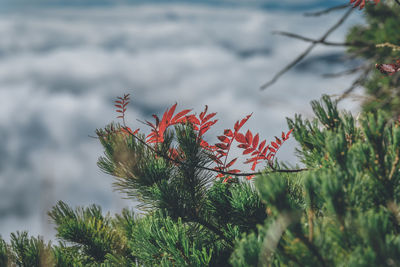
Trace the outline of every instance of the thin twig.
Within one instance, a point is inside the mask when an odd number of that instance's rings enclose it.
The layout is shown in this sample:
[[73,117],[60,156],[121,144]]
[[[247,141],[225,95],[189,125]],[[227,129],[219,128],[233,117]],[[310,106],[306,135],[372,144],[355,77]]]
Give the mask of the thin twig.
[[[305,168],[299,169],[279,170],[275,170],[267,172],[263,172],[241,173],[233,173],[225,171],[217,170],[210,168],[202,166],[196,165],[195,167],[205,170],[223,174],[226,175],[241,176],[245,176],[258,175],[266,173],[273,173],[277,172],[282,173],[294,173],[308,170],[310,169]],[[149,145],[144,141],[135,135],[129,132],[127,128],[123,127],[122,128],[124,129],[132,136],[142,144],[144,145],[154,153],[162,157],[167,160],[177,164],[189,166],[187,163],[172,158],[167,155],[155,150],[154,148]],[[191,168],[194,165],[190,165]]]
[[322,75],[322,77],[327,78],[332,78],[341,76],[348,75],[352,74],[360,70],[361,68],[362,70],[364,66],[358,66],[358,67],[347,70],[341,72],[335,73],[327,73]]
[[367,77],[370,71],[370,69],[366,68],[363,73],[355,80],[349,88],[345,90],[342,94],[337,100],[337,102],[338,102],[342,100],[348,96],[356,87],[362,84],[362,83]]
[[309,42],[314,43],[323,44],[327,46],[348,46],[365,47],[370,45],[368,43],[360,42],[348,42],[342,43],[334,42],[330,42],[323,40],[319,40],[306,37],[294,33],[279,31],[274,31],[271,33],[290,37],[293,38],[298,39]]
[[343,9],[349,6],[351,4],[343,4],[345,5],[340,5],[332,7],[329,8],[321,11],[313,12],[304,13],[303,15],[306,16],[320,16],[331,12],[336,10]]
[[271,80],[260,87],[260,91],[265,89],[277,81],[280,76],[281,76],[293,67],[305,57],[316,45],[317,44],[321,42],[324,42],[326,38],[344,22],[354,9],[349,9],[341,18],[338,22],[331,27],[318,41],[319,42],[314,42],[300,55],[294,60],[275,75]]

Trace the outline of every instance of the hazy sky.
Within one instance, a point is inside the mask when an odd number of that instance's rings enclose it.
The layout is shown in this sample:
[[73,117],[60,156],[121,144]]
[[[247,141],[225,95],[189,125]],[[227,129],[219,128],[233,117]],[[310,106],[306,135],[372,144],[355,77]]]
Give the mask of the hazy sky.
[[[7,240],[11,231],[24,230],[51,238],[53,234],[46,213],[58,199],[74,206],[96,203],[101,205],[105,211],[118,212],[122,207],[135,205],[133,201],[120,199],[124,196],[112,190],[112,177],[102,173],[96,165],[97,158],[103,154],[98,140],[87,137],[117,118],[113,105],[114,98],[130,92],[132,100],[128,107],[127,120],[131,128],[140,127],[144,132],[148,130],[135,119],[151,119],[151,113],[159,114],[177,101],[179,108],[192,108],[199,113],[206,105],[217,114],[219,121],[209,135],[211,139],[233,125],[235,121],[253,112],[253,116],[246,127],[269,139],[287,129],[285,117],[293,117],[295,113],[311,114],[309,102],[320,97],[322,93],[339,94],[347,88],[356,76],[348,76],[335,79],[322,79],[321,74],[340,71],[356,66],[356,61],[345,61],[344,48],[318,47],[301,64],[281,78],[275,85],[262,92],[257,88],[309,46],[309,43],[271,34],[273,30],[289,31],[317,39],[343,14],[344,9],[322,17],[303,17],[302,11],[291,9],[298,1],[252,1],[250,5],[239,1],[191,1],[184,3],[165,1],[141,1],[140,5],[110,5],[110,1],[102,1],[102,5],[88,7],[93,1],[59,1],[59,5],[46,6],[46,1],[1,1],[0,29],[0,171],[0,234]],[[329,40],[341,42],[349,26],[362,21],[358,10]],[[296,159],[294,153],[295,142],[291,139],[277,155],[279,159],[294,163]],[[303,10],[339,4],[347,1],[310,1],[303,1]],[[341,106],[357,110],[357,104],[347,100]],[[66,8],[65,2],[76,3]]]

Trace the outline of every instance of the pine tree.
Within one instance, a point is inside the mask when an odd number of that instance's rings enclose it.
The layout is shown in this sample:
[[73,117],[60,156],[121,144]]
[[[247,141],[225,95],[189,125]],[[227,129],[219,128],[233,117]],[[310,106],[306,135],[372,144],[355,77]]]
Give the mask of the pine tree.
[[293,175],[276,173],[258,176],[255,183],[261,197],[268,207],[268,217],[262,226],[256,231],[243,237],[238,244],[231,258],[232,266],[400,266],[400,210],[398,206],[400,196],[399,187],[400,177],[399,168],[400,122],[388,122],[382,110],[375,113],[366,113],[356,120],[350,113],[339,113],[335,102],[325,95],[321,102],[313,101],[312,106],[317,119],[304,121],[298,114],[294,119],[288,119],[289,126],[294,128],[293,133],[301,148],[297,151],[301,160],[310,170]]

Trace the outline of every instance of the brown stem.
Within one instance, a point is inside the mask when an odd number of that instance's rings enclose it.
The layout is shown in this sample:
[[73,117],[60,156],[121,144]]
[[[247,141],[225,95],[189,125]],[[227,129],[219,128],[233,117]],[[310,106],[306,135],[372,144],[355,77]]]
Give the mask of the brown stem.
[[313,224],[314,212],[311,207],[308,212],[308,218],[309,234],[309,241],[312,242],[313,240],[313,234],[314,228]]

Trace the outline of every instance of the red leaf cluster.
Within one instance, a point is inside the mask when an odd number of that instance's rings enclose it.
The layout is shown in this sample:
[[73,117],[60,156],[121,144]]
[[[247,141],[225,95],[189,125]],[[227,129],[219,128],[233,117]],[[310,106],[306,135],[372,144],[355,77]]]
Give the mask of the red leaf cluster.
[[395,63],[389,64],[376,64],[375,67],[382,73],[390,76],[399,71],[400,71],[400,59],[397,59]]
[[[217,113],[211,113],[207,114],[208,106],[206,105],[204,111],[197,116],[196,114],[187,114],[192,110],[186,109],[181,111],[174,115],[177,106],[176,102],[171,108],[167,108],[161,119],[156,115],[152,115],[155,120],[154,124],[146,120],[145,124],[151,127],[151,133],[145,137],[147,145],[161,143],[164,141],[164,135],[168,127],[180,123],[190,123],[198,134],[197,139],[199,143],[204,149],[209,151],[210,157],[216,165],[213,169],[218,172],[217,178],[225,177],[224,182],[225,182],[233,177],[224,173],[235,174],[242,172],[238,169],[230,169],[237,161],[237,157],[228,161],[228,156],[234,141],[239,143],[238,147],[244,149],[243,154],[252,156],[244,162],[245,164],[252,163],[252,170],[254,171],[257,164],[264,160],[271,162],[280,147],[289,137],[291,130],[287,133],[282,132],[282,138],[275,137],[275,141],[266,146],[266,140],[260,141],[259,134],[255,135],[249,130],[244,134],[239,131],[252,115],[251,113],[241,120],[235,122],[233,129],[225,129],[223,135],[217,137],[220,142],[216,143],[215,145],[211,145],[203,139],[204,134],[219,120],[213,119]],[[124,119],[127,104],[129,103],[129,93],[120,98],[116,101],[117,112],[122,113],[118,118]],[[169,157],[176,162],[182,160],[177,149],[171,148],[169,151]],[[130,135],[136,135],[140,129],[132,130],[126,126],[120,129],[122,133]],[[255,175],[251,175],[246,178],[251,179]]]
[[152,116],[154,117],[156,121],[154,125],[152,122],[146,121],[146,124],[152,128],[151,133],[146,137],[148,143],[160,143],[164,141],[164,134],[167,128],[172,125],[179,123],[183,123],[186,122],[186,117],[184,116],[192,110],[187,109],[180,112],[174,116],[173,117],[177,104],[176,102],[170,109],[167,109],[163,115],[162,119],[160,120],[158,116],[153,114]]
[[[234,126],[234,132],[230,129],[225,129],[223,135],[216,137],[222,142],[215,144],[216,149],[215,154],[212,158],[217,165],[214,170],[223,171],[227,171],[230,173],[238,173],[241,171],[237,169],[227,170],[236,162],[237,158],[235,158],[227,162],[228,156],[231,146],[233,142],[236,138],[239,133],[239,131],[242,127],[248,120],[252,114],[250,114],[241,120],[236,122]],[[221,173],[217,174],[217,178],[223,177],[225,175]],[[229,176],[224,179],[224,183],[225,182],[233,177]]]
[[213,151],[215,148],[211,146],[205,141],[201,137],[219,120],[210,120],[218,113],[213,113],[207,114],[208,108],[206,104],[204,111],[200,113],[199,118],[196,117],[196,115],[190,115],[186,116],[187,121],[191,123],[193,126],[194,130],[198,131],[198,138],[200,141],[200,145],[205,149]]
[[[350,0],[350,4],[353,4],[353,8],[358,7],[359,7],[360,10],[364,8],[366,3],[366,0]],[[379,0],[372,0],[376,3],[374,4],[377,4],[381,1]]]

